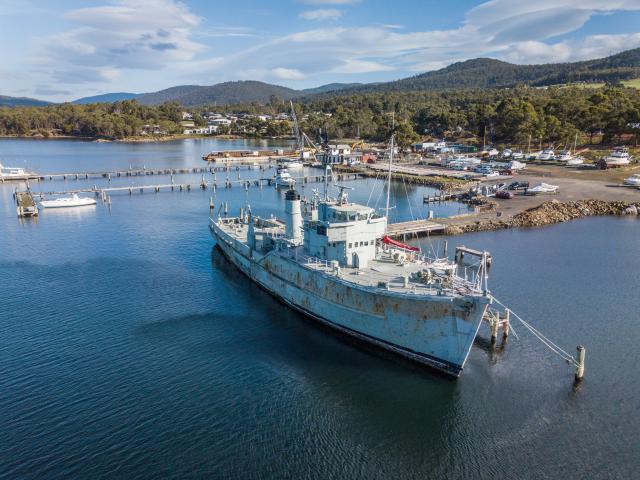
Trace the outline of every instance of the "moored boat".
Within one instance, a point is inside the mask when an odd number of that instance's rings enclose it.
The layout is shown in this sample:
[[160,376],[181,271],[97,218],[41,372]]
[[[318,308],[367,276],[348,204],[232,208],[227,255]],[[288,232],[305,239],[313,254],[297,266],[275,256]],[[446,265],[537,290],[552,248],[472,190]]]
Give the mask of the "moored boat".
[[280,164],[282,168],[290,169],[294,169],[303,168],[303,165],[304,166],[302,162],[297,160],[290,160],[288,161],[282,161]]
[[0,163],[0,182],[7,181],[21,181],[33,179],[38,179],[39,175],[33,172],[29,171],[24,168],[18,167],[6,167]]
[[283,187],[287,188],[295,186],[296,181],[291,175],[286,168],[279,168],[275,177],[275,185],[278,187]]
[[40,201],[40,205],[44,208],[58,208],[79,207],[92,205],[96,205],[96,200],[92,198],[82,197],[74,193],[71,197],[63,197],[57,198],[53,200],[44,200]]
[[[210,218],[210,229],[220,251],[245,275],[282,302],[318,321],[348,335],[432,367],[455,377],[460,375],[491,299],[487,286],[487,255],[483,254],[480,265],[472,278],[458,273],[457,264],[445,258],[430,258],[415,248],[386,237],[387,216],[379,214],[371,207],[349,202],[343,186],[335,199],[328,196],[327,170],[324,199],[320,200],[316,193],[303,217],[299,192],[290,188],[285,195],[285,221],[254,217],[249,206],[239,218]],[[387,189],[387,214],[389,209],[389,189]]]

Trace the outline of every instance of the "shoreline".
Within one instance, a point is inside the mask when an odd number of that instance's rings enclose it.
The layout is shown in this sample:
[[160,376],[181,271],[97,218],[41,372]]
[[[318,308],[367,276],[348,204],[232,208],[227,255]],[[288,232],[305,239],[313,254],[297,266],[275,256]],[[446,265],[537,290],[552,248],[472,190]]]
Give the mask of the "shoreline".
[[445,225],[443,235],[457,235],[514,228],[532,228],[548,226],[594,216],[640,216],[640,202],[608,201],[593,199],[586,199],[569,202],[563,202],[553,199],[544,202],[534,207],[525,210],[509,218],[502,218],[495,215],[490,218],[473,214],[447,218],[437,219],[438,223]]
[[68,135],[52,135],[48,136],[40,135],[0,135],[0,139],[46,140],[70,140],[87,141],[99,143],[109,143],[113,142],[120,143],[149,143],[158,142],[158,143],[191,139],[235,140],[290,140],[290,137],[256,137],[237,135],[222,135],[174,134],[175,135],[155,136],[141,136],[118,138],[113,138],[91,137]]

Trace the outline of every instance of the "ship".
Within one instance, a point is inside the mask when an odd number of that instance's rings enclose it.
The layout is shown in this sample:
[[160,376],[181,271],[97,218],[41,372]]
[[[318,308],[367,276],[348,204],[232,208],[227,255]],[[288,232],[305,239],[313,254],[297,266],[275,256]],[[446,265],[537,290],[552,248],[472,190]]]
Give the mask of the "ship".
[[492,299],[487,287],[487,253],[483,254],[481,262],[473,275],[459,275],[457,264],[446,259],[425,255],[417,248],[389,238],[386,234],[387,216],[378,213],[371,207],[350,202],[344,186],[336,199],[327,196],[325,187],[325,196],[321,200],[317,192],[302,212],[300,195],[293,187],[285,192],[285,217],[283,222],[275,217],[263,218],[252,215],[250,207],[242,208],[239,217],[222,217],[220,211],[210,219],[210,231],[223,255],[246,276],[272,295],[292,308],[338,331],[423,364],[453,377],[461,374],[486,311]]

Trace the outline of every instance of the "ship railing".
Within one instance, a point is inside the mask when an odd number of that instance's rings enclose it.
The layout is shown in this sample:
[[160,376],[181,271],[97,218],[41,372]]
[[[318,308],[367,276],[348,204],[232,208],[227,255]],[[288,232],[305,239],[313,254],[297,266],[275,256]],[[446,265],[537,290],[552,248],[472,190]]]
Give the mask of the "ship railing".
[[[391,274],[369,270],[362,272],[357,269],[341,268],[339,276],[360,285],[372,287],[385,288],[393,291],[406,292],[424,292],[435,295],[466,295],[479,293],[473,283],[457,276],[435,275],[433,283],[425,283],[409,278],[406,283],[402,275]],[[333,267],[329,261],[311,256],[297,258],[303,258],[307,267],[317,270],[334,271]]]
[[[455,275],[442,274],[438,273],[434,274],[432,283],[426,283],[410,278],[406,282],[402,275],[384,273],[373,270],[368,270],[364,273],[357,269],[341,267],[338,274],[341,278],[346,279],[360,285],[378,287],[401,292],[419,291],[437,295],[470,295],[483,293],[474,281]],[[300,263],[308,268],[329,272],[335,272],[334,267],[330,261],[314,256],[305,255],[300,253],[301,247],[292,247],[280,253],[295,259]]]

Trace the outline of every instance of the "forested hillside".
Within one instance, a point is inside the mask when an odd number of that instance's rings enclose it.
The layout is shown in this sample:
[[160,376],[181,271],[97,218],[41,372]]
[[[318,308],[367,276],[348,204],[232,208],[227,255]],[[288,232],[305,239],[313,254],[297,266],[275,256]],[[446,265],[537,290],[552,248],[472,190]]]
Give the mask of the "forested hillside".
[[512,87],[519,85],[546,86],[578,82],[597,83],[616,83],[620,81],[640,77],[640,49],[634,49],[605,58],[578,62],[534,65],[519,65],[488,58],[481,58],[455,63],[445,68],[396,81],[351,87],[349,92],[380,92],[403,91],[435,90],[475,88]]
[[83,97],[75,100],[70,103],[79,104],[102,103],[111,103],[126,100],[130,100],[141,96],[141,94],[130,93],[126,92],[115,92],[87,97]]
[[[442,136],[476,136],[481,140],[486,131],[488,141],[511,143],[526,143],[531,135],[532,143],[572,143],[576,133],[585,141],[595,133],[602,131],[606,142],[617,142],[623,133],[637,133],[640,120],[640,91],[631,88],[613,87],[586,89],[573,87],[540,89],[522,87],[511,89],[485,89],[438,92],[376,93],[356,94],[313,99],[295,104],[302,128],[312,136],[322,127],[333,138],[360,136],[370,140],[387,140],[391,132],[392,112],[400,141],[407,143],[423,135]],[[43,107],[0,107],[0,135],[62,134],[93,137],[122,138],[138,134],[144,124],[156,124],[169,133],[179,133],[182,107],[173,102],[154,107],[141,105],[135,99],[111,104],[74,105],[68,104]],[[289,101],[272,99],[268,104],[250,103],[220,106],[216,110],[222,113],[280,113],[289,111]],[[280,135],[289,129],[285,126],[260,130],[253,125],[249,130],[237,126],[224,133]],[[203,109],[190,109],[198,120]]]
[[209,104],[232,104],[255,101],[265,104],[273,95],[283,99],[288,99],[296,96],[296,90],[256,81],[237,81],[222,83],[210,86],[179,86],[153,93],[145,94],[136,99],[141,103],[147,105],[154,105],[169,101],[174,101],[188,107]]
[[44,136],[57,135],[101,138],[123,138],[139,134],[144,124],[160,125],[161,129],[169,133],[181,132],[179,125],[182,108],[176,104],[169,103],[154,107],[144,106],[133,100],[128,100],[111,104],[105,103],[85,105],[63,104],[44,107],[8,107],[0,108],[0,135],[40,135]]
[[16,97],[6,96],[0,95],[0,106],[43,106],[51,104],[45,101],[40,100],[26,97]]

